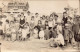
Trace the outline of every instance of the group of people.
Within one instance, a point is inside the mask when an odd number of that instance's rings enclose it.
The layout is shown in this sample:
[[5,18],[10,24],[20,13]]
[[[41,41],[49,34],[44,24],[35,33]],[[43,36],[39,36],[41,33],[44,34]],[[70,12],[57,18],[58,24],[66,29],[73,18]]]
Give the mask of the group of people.
[[7,40],[16,41],[20,40],[21,41],[25,41],[29,39],[33,40],[34,39],[47,40],[52,39],[52,42],[54,42],[54,44],[59,45],[63,45],[61,46],[68,45],[68,43],[72,43],[71,44],[76,41],[78,41],[79,43],[80,39],[80,21],[79,23],[80,19],[80,16],[74,16],[74,18],[69,16],[67,13],[68,12],[63,12],[63,16],[61,20],[60,20],[58,15],[55,13],[53,13],[48,16],[44,15],[40,16],[39,15],[38,13],[35,13],[35,15],[31,15],[30,11],[29,11],[25,13],[23,11],[17,18],[13,17],[9,19],[6,19],[5,21],[4,30],[0,30],[0,34],[2,35],[3,39]]

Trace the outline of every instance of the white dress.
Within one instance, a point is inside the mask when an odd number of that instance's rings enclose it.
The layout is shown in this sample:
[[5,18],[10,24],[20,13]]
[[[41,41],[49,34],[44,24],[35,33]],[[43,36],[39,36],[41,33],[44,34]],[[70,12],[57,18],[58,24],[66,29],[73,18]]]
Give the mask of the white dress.
[[44,33],[45,35],[44,31],[40,31],[39,33],[39,37],[45,38],[44,37]]
[[34,38],[38,38],[38,30],[34,29],[34,35],[33,33]]
[[49,21],[48,25],[50,26],[48,27],[53,27],[53,21]]
[[13,28],[11,29],[12,35],[12,39],[13,41],[16,40],[16,32],[15,28]]

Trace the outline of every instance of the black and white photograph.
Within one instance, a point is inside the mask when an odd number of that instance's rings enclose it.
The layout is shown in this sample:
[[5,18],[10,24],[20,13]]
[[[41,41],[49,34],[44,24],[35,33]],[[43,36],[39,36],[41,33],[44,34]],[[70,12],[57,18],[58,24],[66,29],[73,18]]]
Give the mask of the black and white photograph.
[[0,52],[80,52],[80,0],[0,0]]

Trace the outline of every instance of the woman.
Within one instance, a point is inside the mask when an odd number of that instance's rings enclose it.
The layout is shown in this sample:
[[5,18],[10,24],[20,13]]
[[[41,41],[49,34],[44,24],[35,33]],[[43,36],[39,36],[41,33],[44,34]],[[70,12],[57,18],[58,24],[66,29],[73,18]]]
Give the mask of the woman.
[[39,33],[41,26],[42,28],[42,23],[40,19],[38,22],[37,29],[38,27],[38,33]]
[[54,22],[52,18],[51,17],[48,23],[49,27],[49,30],[51,30],[54,24],[53,25]]
[[64,39],[61,31],[57,32],[58,35],[57,36],[54,40],[58,47],[58,44],[60,46],[64,46]]
[[25,18],[22,14],[22,17],[20,19],[20,28],[24,28],[23,27],[25,23]]
[[50,33],[49,26],[46,26],[46,29],[44,30],[45,36],[44,36],[47,41],[50,37]]
[[30,26],[30,37],[34,36],[33,35],[33,30],[35,26],[35,23],[34,16],[31,17]]

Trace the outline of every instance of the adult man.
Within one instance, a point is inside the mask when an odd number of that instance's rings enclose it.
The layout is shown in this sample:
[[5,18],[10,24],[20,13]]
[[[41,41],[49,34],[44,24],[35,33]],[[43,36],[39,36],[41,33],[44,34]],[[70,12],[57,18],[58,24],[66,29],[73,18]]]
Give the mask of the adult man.
[[28,12],[24,14],[25,18],[25,22],[26,22],[30,23],[31,19],[31,14],[29,10]]
[[64,27],[66,23],[67,23],[68,17],[68,16],[66,12],[64,12],[63,15],[63,20],[62,18],[63,22]]
[[38,20],[40,20],[39,14],[37,13],[35,13],[35,26],[39,25],[38,24]]

